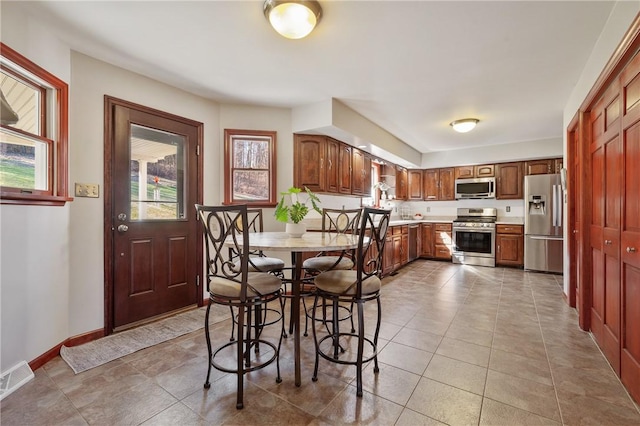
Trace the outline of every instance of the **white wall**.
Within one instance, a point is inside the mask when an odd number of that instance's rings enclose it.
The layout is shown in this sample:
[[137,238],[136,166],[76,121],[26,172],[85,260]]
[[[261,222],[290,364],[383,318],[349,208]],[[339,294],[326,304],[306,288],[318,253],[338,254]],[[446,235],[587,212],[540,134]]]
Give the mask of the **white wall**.
[[[640,11],[640,1],[618,1],[614,7],[604,28],[565,106],[563,114],[563,155],[566,159],[567,149],[566,130],[584,100],[619,44],[632,23]],[[572,231],[565,225],[564,230],[564,291],[567,295],[569,291],[569,275],[568,236]],[[566,207],[565,210],[564,223],[567,223]]]
[[[23,360],[30,361],[53,347],[69,336],[68,309],[68,298],[70,291],[69,247],[70,205],[62,207],[41,207],[0,205],[0,348],[0,368],[2,372]],[[20,12],[20,8],[9,2],[3,2],[0,25],[2,42],[51,72],[69,84],[70,78],[69,48],[31,19]]]

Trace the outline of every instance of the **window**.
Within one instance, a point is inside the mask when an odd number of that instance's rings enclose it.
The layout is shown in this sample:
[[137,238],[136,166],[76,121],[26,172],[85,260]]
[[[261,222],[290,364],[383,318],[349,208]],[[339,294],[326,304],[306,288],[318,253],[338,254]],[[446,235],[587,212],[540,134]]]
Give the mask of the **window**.
[[1,92],[0,155],[0,201],[4,204],[63,205],[67,201],[71,201],[68,195],[68,165],[67,150],[68,128],[68,88],[67,84],[0,42],[0,88]]
[[261,207],[272,207],[277,204],[276,195],[276,162],[275,158],[276,140],[276,131],[268,131],[234,130],[225,129],[225,204],[249,204]]

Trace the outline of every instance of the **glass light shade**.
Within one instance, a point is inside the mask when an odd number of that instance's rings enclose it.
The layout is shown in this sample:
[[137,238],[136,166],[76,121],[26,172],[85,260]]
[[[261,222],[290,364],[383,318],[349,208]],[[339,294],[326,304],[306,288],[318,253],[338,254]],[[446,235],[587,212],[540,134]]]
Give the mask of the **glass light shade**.
[[475,128],[476,124],[480,121],[477,119],[470,118],[464,119],[454,121],[450,123],[454,130],[461,133],[465,133],[470,131]]
[[316,1],[288,1],[266,0],[264,6],[264,12],[273,28],[280,34],[285,37],[291,39],[299,39],[308,35],[315,27],[320,20],[321,10],[319,3]]

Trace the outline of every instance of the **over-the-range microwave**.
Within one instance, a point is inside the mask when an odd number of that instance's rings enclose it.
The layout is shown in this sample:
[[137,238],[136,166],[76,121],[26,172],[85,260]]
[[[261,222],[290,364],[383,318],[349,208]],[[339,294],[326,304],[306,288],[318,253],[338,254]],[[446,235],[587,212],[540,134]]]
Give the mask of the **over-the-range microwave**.
[[484,178],[477,178],[455,179],[455,199],[478,199],[495,198],[495,177],[488,177]]

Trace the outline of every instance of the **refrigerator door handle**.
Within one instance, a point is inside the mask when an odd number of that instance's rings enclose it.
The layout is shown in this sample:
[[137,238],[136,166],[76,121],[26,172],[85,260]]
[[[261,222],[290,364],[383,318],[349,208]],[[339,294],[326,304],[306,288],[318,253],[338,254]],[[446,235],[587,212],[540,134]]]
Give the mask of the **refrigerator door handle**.
[[528,236],[529,239],[536,240],[563,240],[563,237],[544,236]]
[[552,197],[552,226],[557,226],[557,204],[556,185],[552,185],[553,196]]

